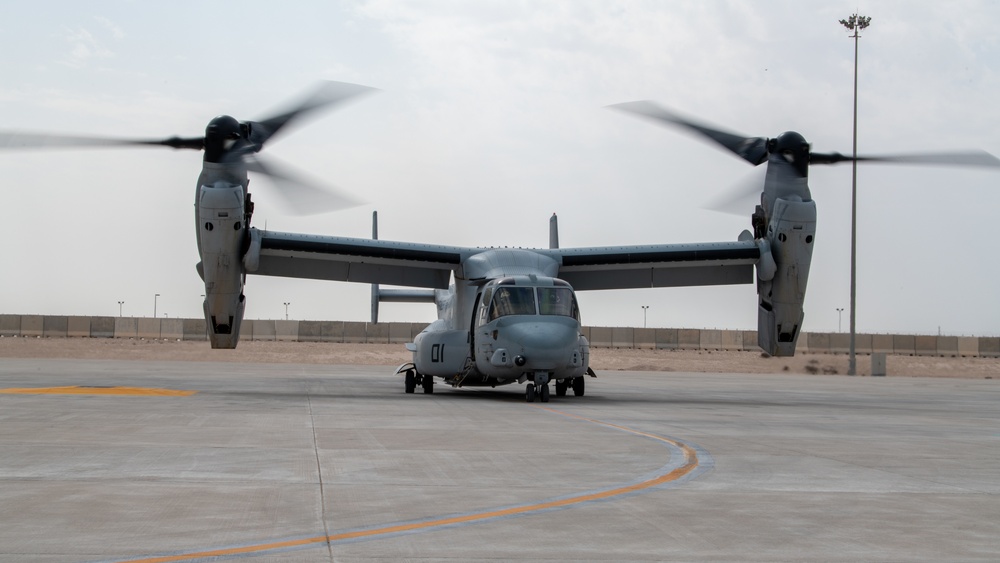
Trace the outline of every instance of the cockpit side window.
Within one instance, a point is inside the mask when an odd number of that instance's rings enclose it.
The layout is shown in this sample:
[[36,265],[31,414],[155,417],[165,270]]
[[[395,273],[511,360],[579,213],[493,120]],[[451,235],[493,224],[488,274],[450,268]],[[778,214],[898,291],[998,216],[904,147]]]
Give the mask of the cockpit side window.
[[492,288],[487,287],[483,292],[479,301],[479,307],[476,318],[476,327],[481,326],[485,324],[489,321],[488,317],[488,313],[492,306],[491,304]]
[[580,320],[579,308],[573,292],[570,288],[564,287],[536,287],[540,315],[553,315],[568,316]]
[[532,315],[536,314],[534,295],[534,288],[528,287],[520,287],[513,286],[509,287],[500,287],[496,289],[490,309],[489,316],[490,321],[503,316],[514,315]]

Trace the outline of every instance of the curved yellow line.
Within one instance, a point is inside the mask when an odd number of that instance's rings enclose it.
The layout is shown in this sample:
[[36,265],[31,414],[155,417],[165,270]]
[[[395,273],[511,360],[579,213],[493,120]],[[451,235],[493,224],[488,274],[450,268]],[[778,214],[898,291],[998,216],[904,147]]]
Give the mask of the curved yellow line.
[[78,386],[64,386],[62,387],[28,388],[12,388],[0,389],[0,394],[60,394],[85,395],[144,396],[192,396],[198,391],[179,390],[133,387],[100,387]]
[[696,450],[688,445],[681,442],[626,427],[568,413],[545,407],[537,407],[549,412],[617,429],[672,445],[683,451],[685,463],[669,472],[641,482],[612,489],[529,505],[520,506],[472,514],[406,524],[391,525],[379,528],[239,547],[219,549],[176,555],[125,560],[118,563],[166,563],[212,557],[236,555],[363,538],[401,533],[517,515],[557,508],[624,495],[678,480],[694,471],[700,465]]

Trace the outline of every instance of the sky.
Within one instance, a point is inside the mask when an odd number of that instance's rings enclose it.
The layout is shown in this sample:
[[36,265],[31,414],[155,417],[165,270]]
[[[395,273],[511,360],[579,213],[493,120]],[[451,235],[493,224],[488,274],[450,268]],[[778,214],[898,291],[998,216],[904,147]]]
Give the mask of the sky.
[[[866,3],[779,1],[478,1],[170,2],[41,0],[0,5],[0,129],[146,138],[201,135],[210,118],[225,113],[244,120],[261,119],[324,80],[352,82],[379,90],[315,118],[267,146],[268,155],[367,202],[357,208],[301,217],[285,211],[265,178],[251,178],[256,227],[288,232],[368,238],[375,209],[382,239],[465,246],[547,247],[549,216],[558,213],[562,247],[731,241],[749,227],[750,206],[743,217],[705,209],[705,205],[738,186],[762,179],[762,170],[689,135],[607,109],[607,105],[646,99],[743,135],[773,137],[789,129],[801,132],[817,151],[851,153],[855,41],[838,21],[857,11],[873,19],[859,41],[858,153],[870,154],[981,149],[1000,156],[1000,2],[873,1]],[[202,154],[165,148],[0,151],[1,314],[153,316],[200,318],[203,286],[197,272],[193,206]],[[997,336],[1000,332],[1000,262],[994,247],[1000,207],[1000,170],[869,165],[858,167],[857,326],[858,332]],[[756,329],[756,295],[753,285],[580,292],[584,325]],[[850,298],[851,166],[812,167],[809,182],[818,208],[818,229],[805,308],[805,332],[848,331]],[[272,319],[292,319],[365,321],[370,314],[368,285],[251,276],[247,284],[247,318]],[[430,322],[436,314],[431,304],[381,305],[381,321]]]

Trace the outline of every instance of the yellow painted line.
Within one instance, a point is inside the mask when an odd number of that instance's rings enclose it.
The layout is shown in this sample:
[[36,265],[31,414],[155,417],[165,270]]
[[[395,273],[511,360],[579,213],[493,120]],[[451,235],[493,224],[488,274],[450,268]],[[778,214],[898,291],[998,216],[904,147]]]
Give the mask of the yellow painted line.
[[63,387],[31,388],[14,388],[0,389],[0,394],[49,394],[72,395],[103,395],[126,396],[193,396],[197,391],[131,387],[99,387],[77,386],[65,386]]
[[237,555],[356,539],[361,539],[454,525],[471,523],[491,519],[518,515],[564,507],[587,502],[606,499],[639,491],[681,479],[696,469],[699,464],[696,449],[682,442],[617,425],[568,413],[545,407],[537,407],[544,410],[565,416],[617,429],[675,446],[683,452],[684,464],[668,472],[638,483],[601,491],[546,502],[413,523],[392,525],[379,528],[238,547],[217,549],[183,554],[125,560],[118,563],[168,563],[212,557]]

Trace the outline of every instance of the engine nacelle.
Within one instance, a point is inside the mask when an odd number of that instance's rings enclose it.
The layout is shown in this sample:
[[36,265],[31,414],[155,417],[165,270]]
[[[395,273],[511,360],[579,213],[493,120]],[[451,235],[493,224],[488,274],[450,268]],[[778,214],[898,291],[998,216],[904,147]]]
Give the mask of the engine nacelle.
[[765,238],[761,241],[770,247],[770,263],[758,265],[758,345],[766,352],[774,356],[793,356],[804,317],[803,308],[815,236],[817,215],[815,202],[775,199]]
[[205,284],[204,312],[212,348],[235,348],[238,342],[240,327],[244,312],[245,300],[243,292],[244,276],[242,256],[249,237],[244,222],[245,200],[244,186],[217,180],[213,185],[200,185],[197,204],[198,240],[201,261],[198,265],[198,270]]

